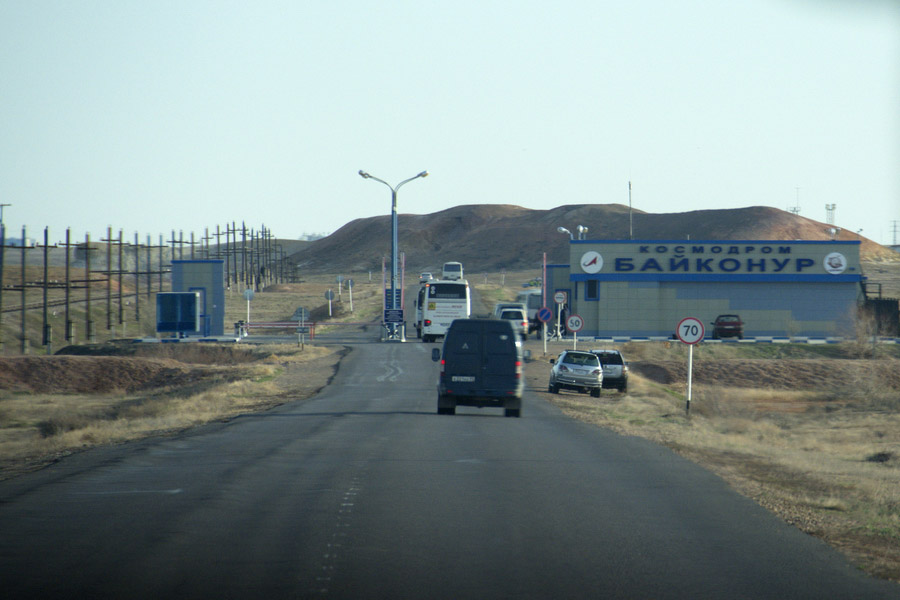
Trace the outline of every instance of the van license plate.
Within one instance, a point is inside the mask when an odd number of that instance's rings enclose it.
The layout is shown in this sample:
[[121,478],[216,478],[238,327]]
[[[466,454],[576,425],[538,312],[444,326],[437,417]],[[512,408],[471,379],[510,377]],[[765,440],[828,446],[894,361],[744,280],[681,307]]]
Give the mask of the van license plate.
[[473,376],[452,376],[451,379],[452,382],[473,382],[475,381],[475,377]]

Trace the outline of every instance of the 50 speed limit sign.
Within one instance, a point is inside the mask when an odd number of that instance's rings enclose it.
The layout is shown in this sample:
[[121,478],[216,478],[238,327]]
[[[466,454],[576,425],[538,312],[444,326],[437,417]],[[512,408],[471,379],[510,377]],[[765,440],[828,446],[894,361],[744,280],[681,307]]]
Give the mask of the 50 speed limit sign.
[[703,338],[705,333],[703,324],[699,319],[692,317],[688,317],[681,320],[678,324],[676,330],[676,334],[679,340],[686,344],[698,344]]
[[568,317],[566,321],[566,325],[569,330],[573,332],[580,332],[584,325],[584,321],[578,314],[573,314]]

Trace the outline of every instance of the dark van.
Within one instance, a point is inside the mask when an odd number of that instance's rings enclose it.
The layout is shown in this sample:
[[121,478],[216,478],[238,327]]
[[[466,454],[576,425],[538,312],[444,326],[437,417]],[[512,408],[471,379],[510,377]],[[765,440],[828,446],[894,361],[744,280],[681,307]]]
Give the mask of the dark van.
[[441,369],[438,386],[438,414],[454,414],[458,405],[482,407],[503,407],[507,417],[519,417],[521,413],[521,403],[524,390],[523,357],[519,336],[510,321],[489,319],[457,319],[452,322],[444,341],[442,350],[435,348],[432,352],[432,360],[440,361]]

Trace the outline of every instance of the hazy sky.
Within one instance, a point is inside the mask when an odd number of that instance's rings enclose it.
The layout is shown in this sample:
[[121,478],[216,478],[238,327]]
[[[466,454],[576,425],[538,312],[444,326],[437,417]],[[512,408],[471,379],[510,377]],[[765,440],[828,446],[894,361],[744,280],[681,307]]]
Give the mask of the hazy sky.
[[[399,213],[426,214],[462,204],[510,204],[536,209],[583,203],[628,203],[628,180],[633,181],[633,207],[653,213],[763,205],[786,209],[799,204],[801,215],[825,222],[825,204],[836,204],[836,224],[882,243],[892,243],[892,221],[900,221],[900,2],[889,0],[724,0],[398,1],[88,1],[0,0],[0,201],[8,234],[36,237],[49,225],[52,241],[63,240],[65,228],[99,237],[109,224],[128,238],[180,230],[197,232],[233,221],[268,226],[277,237],[295,238],[306,232],[331,232],[353,219],[390,213],[390,189],[356,174],[361,168],[393,184],[427,169],[431,175],[400,188]],[[585,223],[596,233],[604,224]]]

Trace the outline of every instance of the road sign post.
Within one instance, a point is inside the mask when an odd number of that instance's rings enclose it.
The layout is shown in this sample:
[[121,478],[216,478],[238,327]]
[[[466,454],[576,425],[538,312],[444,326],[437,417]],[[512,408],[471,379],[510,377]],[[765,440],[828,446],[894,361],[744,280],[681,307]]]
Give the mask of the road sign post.
[[354,284],[353,279],[348,279],[346,280],[348,290],[349,298],[350,312],[353,313],[353,300],[352,289]]
[[[250,302],[254,296],[254,292],[251,288],[244,289],[243,296],[247,302],[247,316],[246,323],[249,324],[250,322]],[[249,333],[249,327],[248,330]]]
[[537,317],[542,325],[543,348],[545,356],[547,353],[547,324],[552,318],[553,314],[550,307],[542,306],[537,313]]
[[676,327],[676,335],[680,341],[688,345],[687,385],[686,408],[686,414],[689,414],[692,397],[692,375],[693,347],[703,339],[705,331],[702,321],[693,317],[688,317],[681,320]]
[[581,331],[583,327],[584,323],[583,319],[577,314],[572,314],[567,318],[566,325],[567,329],[573,332],[573,350],[577,350],[577,332]]
[[562,331],[561,317],[563,308],[567,301],[567,293],[564,291],[557,291],[554,295],[554,300],[557,305],[557,317],[556,334],[560,339],[562,336]]
[[328,313],[330,319],[332,316],[332,302],[334,298],[334,291],[330,289],[325,292],[325,297],[328,301],[328,305],[329,309]]

